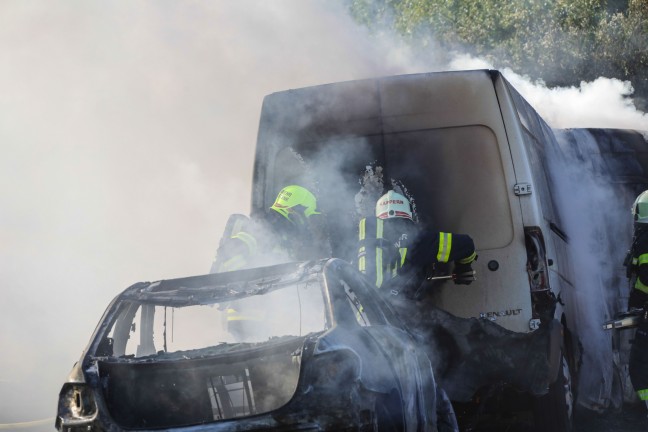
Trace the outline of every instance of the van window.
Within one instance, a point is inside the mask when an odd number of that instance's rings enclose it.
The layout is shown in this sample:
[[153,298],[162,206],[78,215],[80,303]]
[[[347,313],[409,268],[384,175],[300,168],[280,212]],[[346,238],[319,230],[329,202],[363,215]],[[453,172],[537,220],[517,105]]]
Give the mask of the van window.
[[294,182],[313,187],[318,199],[318,208],[326,217],[331,245],[334,255],[352,261],[357,251],[357,228],[359,217],[356,205],[357,194],[360,190],[360,179],[368,166],[378,167],[382,170],[385,184],[389,185],[392,178],[405,186],[413,198],[420,221],[433,229],[470,234],[480,249],[500,248],[509,244],[513,237],[511,210],[501,157],[495,134],[490,128],[479,124],[459,127],[423,130],[362,137],[330,137],[323,141],[298,143],[295,148],[284,148],[278,152],[268,170],[270,180],[266,185],[266,202],[270,205],[277,193],[285,184]]
[[414,198],[417,212],[422,222],[434,229],[470,234],[480,249],[491,249],[504,247],[512,241],[513,235],[511,210],[501,157],[495,134],[490,128],[478,125],[427,130],[387,135],[385,143],[388,175],[402,181]]

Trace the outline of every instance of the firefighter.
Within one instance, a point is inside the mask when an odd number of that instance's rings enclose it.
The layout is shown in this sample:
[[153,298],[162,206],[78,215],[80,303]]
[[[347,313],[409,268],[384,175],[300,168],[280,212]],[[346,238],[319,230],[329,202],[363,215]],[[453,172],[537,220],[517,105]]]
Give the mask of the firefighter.
[[322,222],[314,220],[321,218],[313,216],[320,215],[317,209],[317,201],[314,195],[306,188],[296,185],[289,185],[282,189],[273,203],[267,210],[261,220],[253,220],[241,215],[232,215],[237,217],[225,231],[224,237],[220,243],[211,273],[215,273],[274,264],[295,260],[304,260],[320,258],[324,255],[320,243],[313,242],[313,237],[318,237],[322,231]]
[[[313,221],[319,213],[315,196],[306,188],[296,185],[289,185],[282,189],[273,203],[267,210],[262,220],[253,220],[241,215],[232,215],[226,227],[224,236],[221,240],[211,272],[216,273],[276,264],[297,260],[317,259],[322,252],[320,246],[323,242],[314,242],[314,227],[321,227]],[[258,299],[247,298],[243,300],[230,302],[226,307],[225,319],[228,330],[237,342],[261,340],[268,332],[269,323],[267,305],[259,304]]]
[[258,250],[257,236],[253,234],[254,228],[251,221],[247,216],[237,214],[230,216],[223,236],[220,241],[216,256],[212,264],[210,273],[218,273],[237,270],[245,268],[253,257],[256,257]]
[[321,214],[317,209],[317,200],[313,193],[301,186],[291,185],[282,189],[268,212],[267,221],[270,231],[274,234],[276,243],[273,247],[283,249],[294,260],[310,260],[330,256],[330,252],[323,247],[327,243]]
[[634,227],[633,239],[632,244],[625,262],[628,271],[627,275],[630,280],[632,285],[628,304],[629,309],[636,308],[642,308],[648,301],[648,191],[645,191],[636,198],[632,208],[632,212]]
[[358,269],[369,276],[378,288],[383,287],[386,282],[397,291],[405,290],[405,295],[415,295],[418,289],[425,279],[429,267],[437,263],[445,263],[454,262],[453,279],[456,284],[469,284],[475,279],[471,264],[477,257],[472,238],[468,235],[419,229],[413,218],[411,204],[406,197],[390,189],[376,202],[375,218],[365,218],[360,221],[359,232]]
[[[408,297],[419,298],[418,290],[425,279],[429,264],[454,262],[454,283],[459,284],[469,284],[475,279],[471,264],[477,257],[472,239],[467,235],[421,230],[415,222],[410,202],[406,197],[391,189],[376,202],[375,217],[360,220],[359,232],[358,268],[372,280],[379,289],[393,293],[402,292]],[[450,431],[459,431],[453,407],[443,388],[436,386],[436,409],[439,430]]]
[[645,402],[648,408],[648,191],[645,191],[638,196],[633,205],[632,210],[634,229],[633,241],[625,263],[628,269],[628,276],[631,282],[631,291],[628,304],[628,309],[642,309],[642,319],[636,331],[630,352],[629,367],[630,380],[640,399]]

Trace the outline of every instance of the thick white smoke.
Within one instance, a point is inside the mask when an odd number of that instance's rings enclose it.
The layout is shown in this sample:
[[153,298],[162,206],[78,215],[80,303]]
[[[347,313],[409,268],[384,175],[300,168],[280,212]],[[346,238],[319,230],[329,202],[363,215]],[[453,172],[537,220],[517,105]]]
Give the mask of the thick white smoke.
[[228,214],[249,212],[253,155],[261,103],[265,95],[277,90],[404,71],[382,46],[375,45],[339,6],[316,2],[293,1],[278,3],[265,1],[166,3],[147,1],[134,4],[115,2],[68,3],[18,0],[0,4],[0,142],[4,153],[0,161],[1,229],[0,274],[4,297],[0,305],[0,337],[5,353],[0,362],[0,424],[54,416],[58,391],[110,299],[132,282],[207,273]]
[[[541,81],[534,81],[507,68],[501,70],[507,79],[538,112],[552,128],[612,128],[648,130],[648,114],[641,112],[634,107],[632,100],[632,95],[634,91],[630,82],[601,77],[591,82],[582,81],[578,87],[558,88],[549,88]],[[497,67],[486,61],[467,54],[456,54],[447,67],[452,70],[473,69],[491,69]]]
[[[573,291],[562,296],[572,304],[567,307],[572,317],[570,324],[578,335],[583,348],[583,354],[579,385],[579,403],[591,409],[602,410],[612,406],[619,407],[622,401],[618,380],[613,367],[612,332],[602,330],[602,322],[620,310],[621,304],[628,294],[627,284],[622,282],[625,271],[621,265],[631,238],[631,220],[625,190],[596,173],[591,161],[599,155],[591,154],[592,159],[587,160],[587,149],[597,149],[595,138],[587,131],[574,131],[575,141],[569,141],[566,133],[557,133],[565,153],[551,155],[551,175],[556,202],[562,208],[563,228],[570,238],[568,248],[573,267]],[[579,151],[585,151],[585,159],[578,157]]]
[[[5,355],[0,358],[0,423],[20,422],[54,416],[59,387],[111,298],[132,282],[206,273],[228,214],[249,211],[252,162],[262,96],[275,91],[323,83],[395,74],[475,67],[475,60],[458,57],[451,65],[437,63],[438,52],[414,53],[388,40],[374,40],[352,22],[341,5],[319,1],[157,2],[50,2],[39,0],[11,0],[0,3],[0,144],[4,155],[0,160],[0,240],[0,279],[4,297],[0,305],[0,338]],[[633,111],[627,100],[628,85],[604,78],[576,89],[550,90],[507,72],[507,77],[554,127],[581,126],[647,128],[645,115]]]

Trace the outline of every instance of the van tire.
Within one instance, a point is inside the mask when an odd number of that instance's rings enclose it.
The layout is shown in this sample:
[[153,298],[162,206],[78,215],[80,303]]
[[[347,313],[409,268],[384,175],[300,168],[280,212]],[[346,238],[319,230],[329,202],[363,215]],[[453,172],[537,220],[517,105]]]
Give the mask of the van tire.
[[536,432],[572,432],[573,428],[573,421],[574,401],[572,385],[571,373],[568,360],[562,352],[561,354],[561,363],[559,373],[557,379],[550,385],[548,393],[543,396],[535,398],[533,407]]

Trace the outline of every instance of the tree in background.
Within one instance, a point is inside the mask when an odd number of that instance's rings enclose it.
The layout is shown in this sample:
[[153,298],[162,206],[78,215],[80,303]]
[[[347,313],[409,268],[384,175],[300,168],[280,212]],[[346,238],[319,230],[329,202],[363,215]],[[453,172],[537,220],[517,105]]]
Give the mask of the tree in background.
[[487,59],[497,67],[509,67],[534,79],[542,79],[549,87],[579,85],[582,80],[590,81],[601,76],[630,81],[635,89],[635,104],[644,111],[648,105],[648,0],[479,0],[347,0],[350,12],[354,19],[376,33],[395,31],[409,44],[419,48],[434,45],[448,51],[466,51]]

